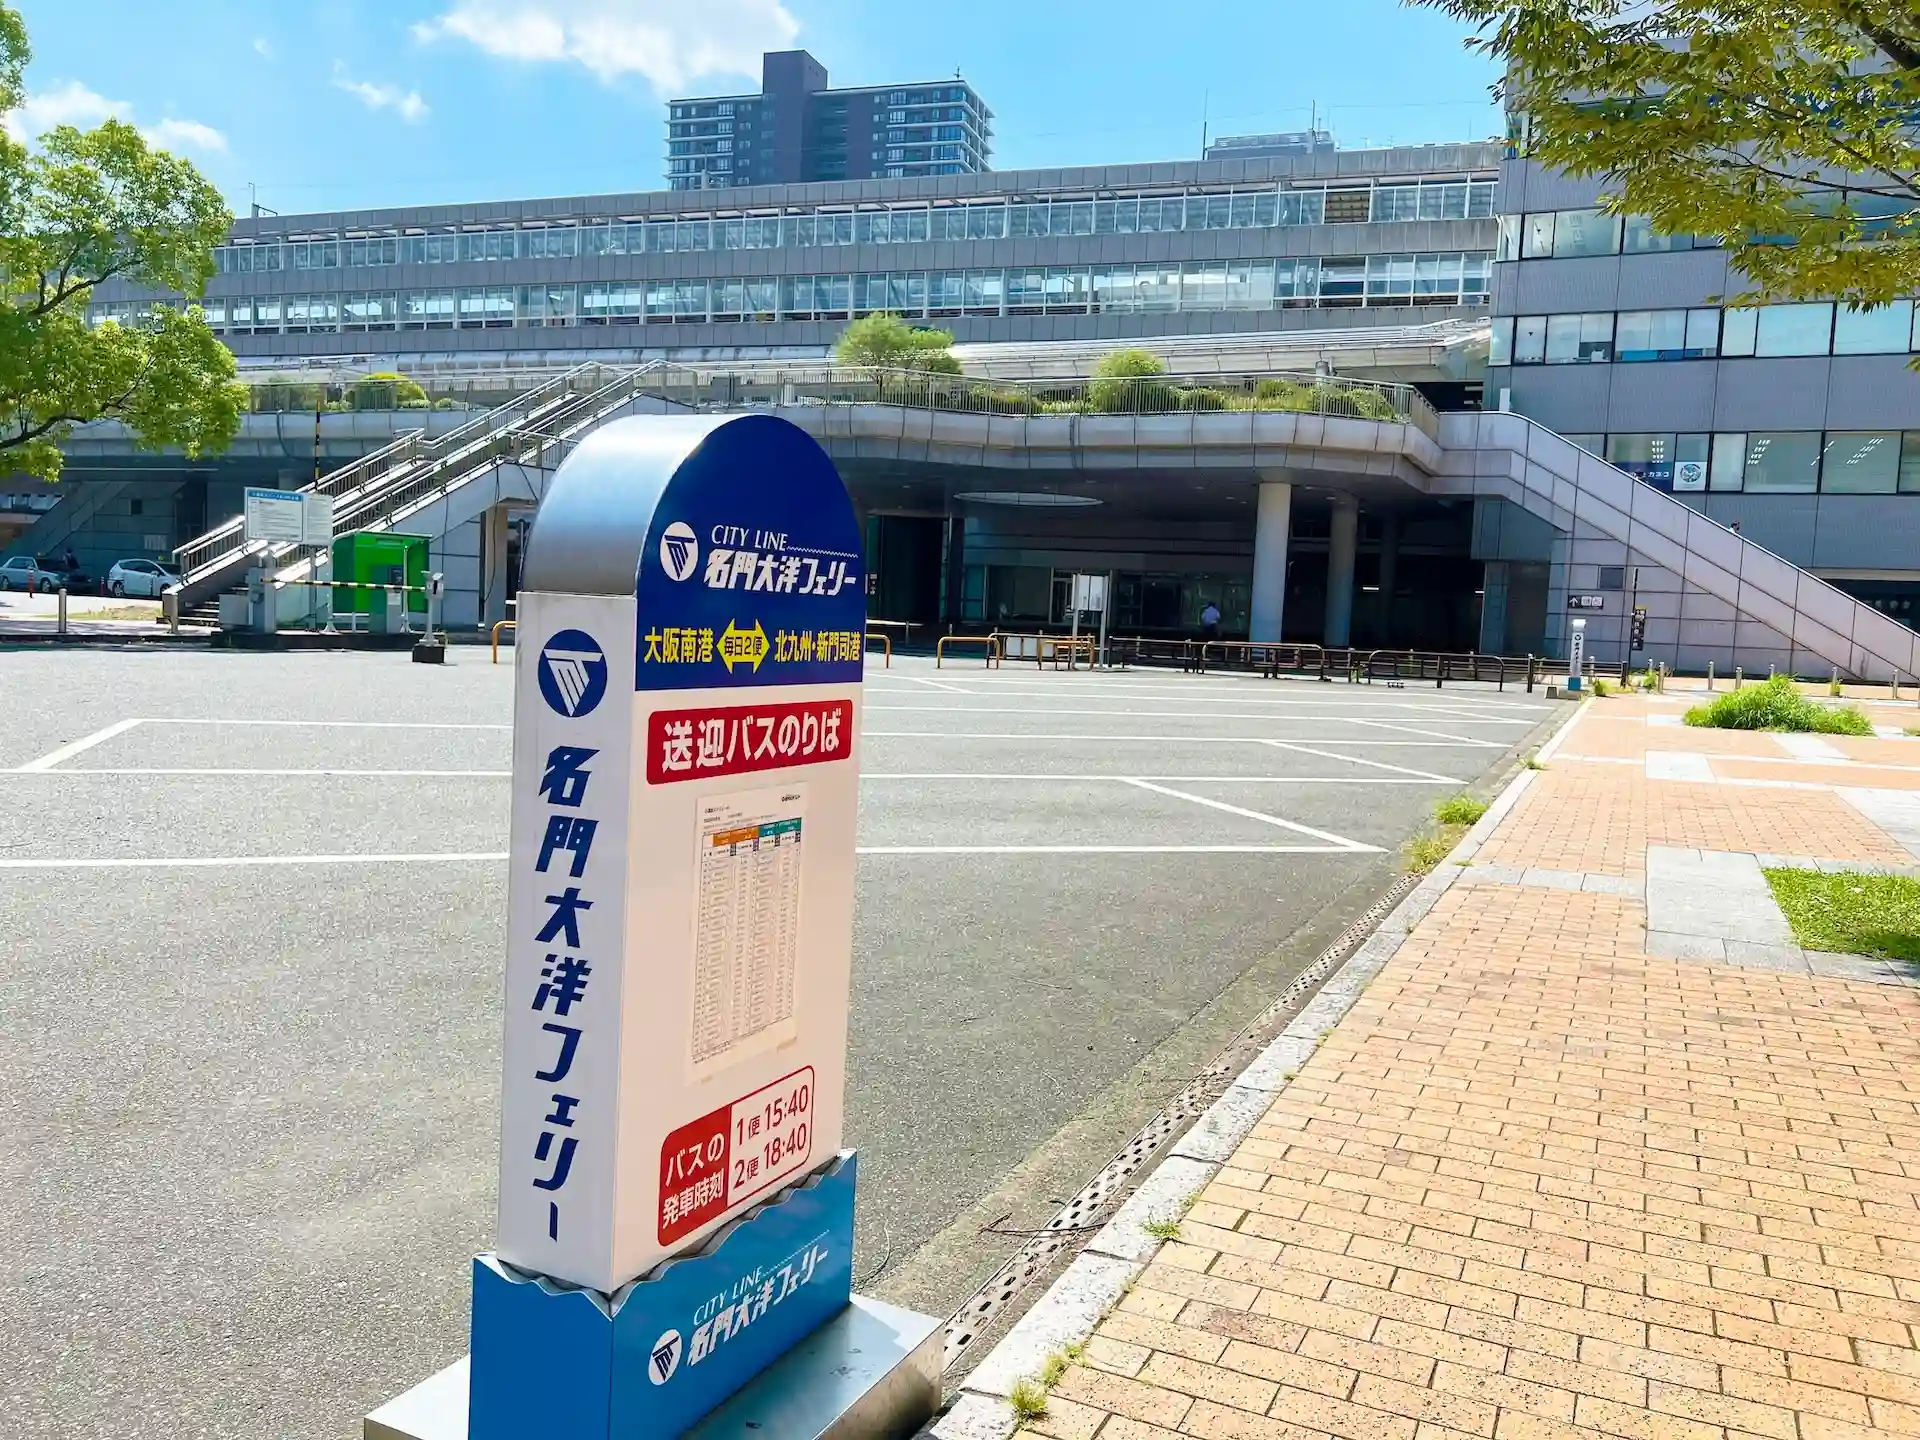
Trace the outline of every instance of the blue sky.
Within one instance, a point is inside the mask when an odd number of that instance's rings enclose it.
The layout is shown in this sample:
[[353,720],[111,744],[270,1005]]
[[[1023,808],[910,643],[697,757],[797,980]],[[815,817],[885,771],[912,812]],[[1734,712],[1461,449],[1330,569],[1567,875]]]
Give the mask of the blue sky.
[[805,46],[842,86],[934,78],[961,69],[996,111],[996,168],[1197,157],[1205,116],[1213,134],[1306,128],[1313,107],[1345,146],[1487,138],[1502,128],[1487,91],[1494,69],[1462,48],[1463,30],[1444,16],[1388,0],[1199,0],[990,0],[921,4],[905,0],[97,0],[18,0],[35,42],[27,105],[7,121],[16,133],[119,114],[202,166],[243,214],[252,195],[281,213],[659,188],[662,184],[665,97],[756,89],[761,50]]

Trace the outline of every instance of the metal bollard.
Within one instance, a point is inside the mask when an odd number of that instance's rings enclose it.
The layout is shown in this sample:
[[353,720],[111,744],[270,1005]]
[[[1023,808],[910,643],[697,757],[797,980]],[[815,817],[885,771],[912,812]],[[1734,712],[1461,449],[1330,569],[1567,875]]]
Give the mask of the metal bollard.
[[1737,691],[1742,688],[1743,678],[1743,667],[1736,666],[1734,674],[1734,678],[1733,689]]
[[68,634],[68,591],[63,586],[57,593],[58,616],[57,625],[57,631],[59,635],[64,636]]
[[1707,668],[1706,681],[1706,688],[1711,694],[1715,687],[1715,667],[1714,662],[1710,661]]

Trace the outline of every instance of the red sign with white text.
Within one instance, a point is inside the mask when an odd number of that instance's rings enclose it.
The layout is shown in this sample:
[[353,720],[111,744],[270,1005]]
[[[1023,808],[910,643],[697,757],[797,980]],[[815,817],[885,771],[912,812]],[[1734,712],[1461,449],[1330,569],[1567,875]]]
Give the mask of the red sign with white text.
[[648,717],[646,744],[647,783],[657,785],[845,760],[851,756],[853,745],[853,705],[848,699],[656,711]]
[[657,1243],[668,1246],[736,1206],[804,1170],[812,1153],[814,1070],[808,1066],[675,1130],[662,1142]]

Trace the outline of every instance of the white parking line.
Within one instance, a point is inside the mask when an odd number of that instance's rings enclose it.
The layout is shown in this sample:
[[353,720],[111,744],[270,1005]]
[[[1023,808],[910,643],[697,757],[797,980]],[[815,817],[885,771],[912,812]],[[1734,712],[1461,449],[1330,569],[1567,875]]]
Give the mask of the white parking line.
[[1447,778],[1434,773],[1338,753],[1289,742],[1269,740],[1261,742],[1274,748],[1312,755],[1322,758],[1343,760],[1353,764],[1428,780],[1442,780]]
[[1046,773],[1024,772],[990,773],[954,772],[868,772],[861,776],[861,780],[1032,782],[1066,783],[1155,781],[1165,783],[1218,783],[1274,785],[1461,785],[1467,783],[1451,777],[1412,778],[1393,776],[1277,776],[1232,774],[1132,775],[1093,773]]
[[[1177,711],[1143,710],[1122,707],[1102,709],[984,706],[866,704],[865,713],[915,713],[973,715],[1018,715],[1038,718],[1058,716],[1124,718],[1129,719],[1162,718],[1181,720],[1218,720],[1222,718],[1217,709]],[[1271,723],[1378,723],[1356,716],[1341,714],[1315,714],[1295,716],[1271,715],[1235,716],[1236,721]],[[1514,726],[1530,725],[1533,721],[1516,718],[1491,717],[1480,723]]]
[[[911,675],[902,675],[886,677],[908,681],[914,684],[926,686],[938,690],[965,695],[970,695],[976,693],[948,683]],[[889,692],[875,692],[879,693],[895,693],[899,694],[914,693],[901,690],[893,690]]]
[[16,768],[19,773],[44,772],[72,757],[130,730],[143,723],[142,719],[134,718],[119,721],[83,738],[69,743]]
[[511,778],[510,770],[338,768],[214,767],[75,767],[29,772],[59,777],[90,776],[208,777],[232,776],[239,777],[419,778]]
[[310,855],[264,855],[213,857],[108,857],[0,858],[0,869],[15,870],[172,868],[216,868],[323,864],[357,865],[375,863],[494,862],[507,860],[507,852],[456,852],[448,853]]
[[[1013,742],[1085,742],[1144,743],[1159,745],[1195,743],[1273,745],[1283,748],[1304,749],[1299,743],[1246,735],[1192,735],[1172,733],[1146,734],[1015,732],[937,732],[864,730],[863,738],[1009,741]],[[1324,741],[1346,747],[1376,747],[1400,750],[1424,749],[1505,748],[1494,742],[1476,741],[1466,742],[1374,740],[1354,740],[1343,738]],[[1356,759],[1345,755],[1332,755],[1337,759]]]
[[1379,853],[1379,848],[1265,813],[1136,778],[1128,778],[1125,783],[1158,794],[1187,801],[1208,808],[1250,819],[1322,840],[1354,852]]
[[[0,871],[171,869],[217,869],[317,865],[505,862],[507,852],[452,852],[446,853],[308,855],[253,855],[210,857],[94,857],[0,858]],[[1320,845],[992,845],[858,846],[859,855],[894,856],[917,855],[1132,855],[1199,854],[1264,855],[1377,853],[1375,847],[1351,843]]]
[[[1416,771],[1407,776],[1273,776],[1224,773],[1193,775],[1150,775],[1134,777],[1097,773],[973,772],[863,772],[862,781],[906,781],[1071,782],[1122,781],[1135,778],[1174,783],[1216,782],[1292,785],[1462,785],[1468,782],[1452,777]],[[443,770],[307,768],[82,767],[23,772],[59,778],[82,777],[203,777],[510,779],[510,770]],[[1397,771],[1404,767],[1380,767]]]
[[510,723],[451,722],[409,722],[309,719],[265,719],[218,717],[147,717],[130,723],[218,726],[278,727],[479,731],[512,731]]
[[923,855],[1063,855],[1089,854],[1124,855],[1206,854],[1215,855],[1352,854],[1361,852],[1350,846],[1228,845],[1084,845],[1064,845],[900,846],[859,847],[858,854],[892,856]]
[[1349,722],[1370,728],[1431,738],[1485,744],[1497,744],[1497,742],[1475,741],[1470,737],[1442,731],[1375,720],[1355,718]]

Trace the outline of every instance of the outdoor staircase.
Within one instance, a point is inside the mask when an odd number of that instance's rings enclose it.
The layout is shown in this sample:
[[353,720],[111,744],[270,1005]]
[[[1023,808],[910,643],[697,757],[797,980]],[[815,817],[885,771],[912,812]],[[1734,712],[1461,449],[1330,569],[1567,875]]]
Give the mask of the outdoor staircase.
[[[334,471],[301,490],[332,497],[335,534],[369,530],[408,532],[407,519],[425,507],[444,501],[506,466],[549,471],[591,429],[650,400],[652,409],[680,408],[647,392],[647,378],[660,362],[634,367],[616,367],[593,363],[576,367],[435,439],[413,430],[359,460]],[[184,617],[242,583],[247,571],[267,555],[277,580],[287,582],[308,579],[326,547],[245,541],[242,518],[237,516],[174,551],[182,580],[168,591],[168,604]],[[465,514],[435,534],[473,517]]]
[[74,536],[109,504],[127,491],[131,482],[122,480],[91,483],[62,495],[58,503],[35,523],[25,540],[36,553],[50,556],[59,554]]

